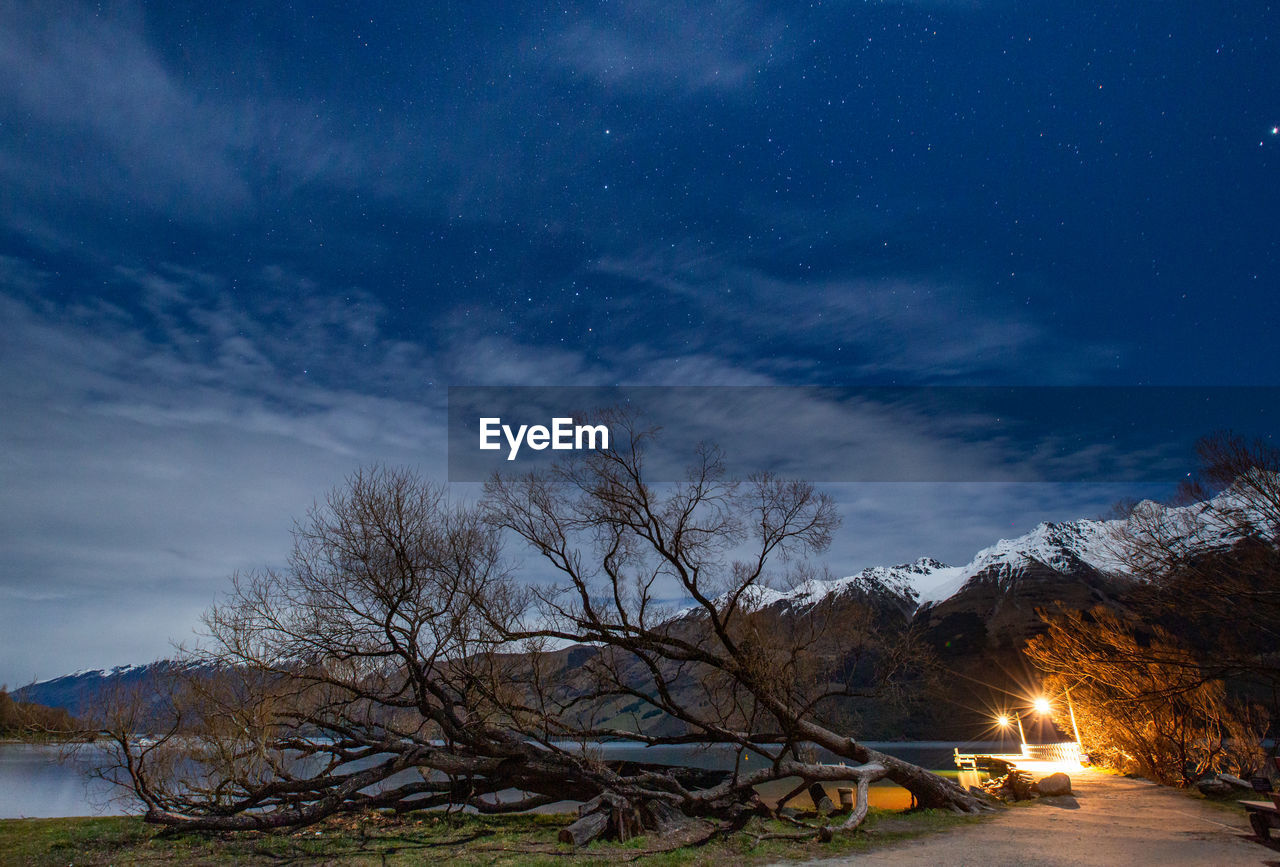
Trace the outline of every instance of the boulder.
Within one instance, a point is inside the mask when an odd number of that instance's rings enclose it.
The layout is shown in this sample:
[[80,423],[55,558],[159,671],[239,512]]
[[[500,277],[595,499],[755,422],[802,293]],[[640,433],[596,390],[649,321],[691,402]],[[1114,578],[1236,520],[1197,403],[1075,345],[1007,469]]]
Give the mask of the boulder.
[[1208,797],[1224,797],[1234,793],[1234,788],[1230,783],[1211,776],[1202,779],[1196,782],[1195,786],[1200,793]]
[[1252,784],[1236,776],[1226,773],[1219,773],[1217,776],[1218,780],[1235,787],[1243,790],[1252,791]]
[[1037,792],[1042,796],[1050,796],[1071,794],[1071,781],[1068,775],[1061,772],[1057,772],[1043,778],[1036,783]]

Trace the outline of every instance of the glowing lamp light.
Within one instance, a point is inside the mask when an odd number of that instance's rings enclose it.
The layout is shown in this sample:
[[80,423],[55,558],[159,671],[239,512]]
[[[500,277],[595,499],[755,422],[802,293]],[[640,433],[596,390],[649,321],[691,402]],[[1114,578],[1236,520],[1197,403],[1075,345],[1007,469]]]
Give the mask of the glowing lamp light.
[[999,714],[996,719],[997,724],[1002,728],[1007,728],[1011,725],[1011,721],[1008,715],[1004,714]]
[[1050,711],[1050,703],[1045,697],[1037,697],[1033,703],[1034,709],[1041,714],[1048,714]]

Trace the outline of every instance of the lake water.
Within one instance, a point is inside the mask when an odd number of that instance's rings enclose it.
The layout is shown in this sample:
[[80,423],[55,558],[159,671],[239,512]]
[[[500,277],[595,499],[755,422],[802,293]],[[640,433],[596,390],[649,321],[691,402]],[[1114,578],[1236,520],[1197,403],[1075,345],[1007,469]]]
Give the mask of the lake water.
[[96,748],[89,746],[82,753],[64,761],[60,746],[0,743],[0,818],[40,817],[45,818],[93,815],[108,815],[129,812],[116,796],[119,791],[118,787],[90,777]]
[[[120,789],[88,775],[94,761],[94,747],[83,748],[71,759],[64,759],[58,746],[0,743],[0,819],[122,814],[136,811],[136,805],[119,797]],[[679,764],[716,769],[732,768],[733,752],[723,747],[694,745],[647,748],[637,743],[622,742],[597,745],[602,758],[660,764]],[[995,743],[913,742],[878,743],[866,742],[868,746],[922,766],[940,770],[954,770],[953,749],[958,747],[963,752],[1016,752],[1016,746]],[[909,794],[890,783],[872,787],[871,805],[899,809],[909,804]],[[761,792],[766,797],[778,797],[789,786],[781,785]],[[834,760],[819,751],[819,759]],[[750,759],[741,767],[752,770]]]

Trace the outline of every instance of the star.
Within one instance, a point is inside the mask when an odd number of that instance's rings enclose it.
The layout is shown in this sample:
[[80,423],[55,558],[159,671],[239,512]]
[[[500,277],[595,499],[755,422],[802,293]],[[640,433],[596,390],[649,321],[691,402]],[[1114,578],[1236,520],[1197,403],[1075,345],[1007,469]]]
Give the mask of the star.
[[1280,126],[1273,126],[1270,131],[1273,136],[1280,134]]

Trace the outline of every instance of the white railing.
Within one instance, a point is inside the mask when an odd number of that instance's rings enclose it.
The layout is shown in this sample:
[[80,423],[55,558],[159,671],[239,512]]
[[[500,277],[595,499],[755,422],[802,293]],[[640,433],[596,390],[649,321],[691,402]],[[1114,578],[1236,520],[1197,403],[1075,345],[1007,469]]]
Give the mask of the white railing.
[[1022,744],[1022,751],[1023,757],[1028,760],[1036,761],[1062,763],[1080,763],[1081,757],[1079,746],[1076,742],[1067,742],[1063,743],[1043,744]]

